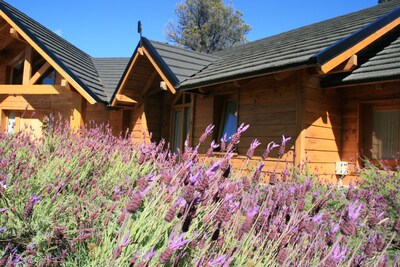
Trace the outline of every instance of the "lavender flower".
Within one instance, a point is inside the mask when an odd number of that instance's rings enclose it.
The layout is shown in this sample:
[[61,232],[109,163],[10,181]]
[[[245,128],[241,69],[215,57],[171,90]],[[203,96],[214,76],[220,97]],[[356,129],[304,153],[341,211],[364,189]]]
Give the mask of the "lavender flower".
[[0,208],[0,213],[8,212],[7,211],[7,209],[5,208]]
[[220,146],[214,142],[216,141],[212,140],[211,145],[210,143],[210,148],[207,150],[206,157],[211,157],[213,153],[214,150]]
[[36,196],[36,194],[32,194],[29,201],[28,202],[25,208],[24,213],[25,218],[29,218],[32,214],[33,210],[35,204],[39,203],[42,197],[40,194],[40,196]]
[[274,148],[279,147],[279,145],[272,141],[273,142],[271,142],[267,145],[265,150],[261,157],[263,160],[267,159],[269,155]]
[[161,254],[160,259],[160,263],[163,264],[167,263],[170,259],[171,258],[174,251],[177,250],[183,249],[186,244],[192,240],[190,239],[188,239],[182,240],[186,233],[184,233],[176,237],[176,232],[173,232],[170,237],[169,239],[168,246],[165,251]]
[[332,254],[325,262],[325,266],[336,266],[345,258],[347,250],[346,248],[340,248],[339,244],[338,246],[337,244],[333,250]]
[[220,150],[221,152],[225,152],[226,150],[226,142],[228,141],[227,136],[225,133],[224,135],[220,140]]
[[205,175],[210,176],[214,174],[215,174],[220,167],[222,163],[222,162],[220,159],[219,161],[215,162],[212,167],[205,172]]
[[208,125],[204,133],[200,136],[199,141],[200,144],[204,143],[206,139],[207,139],[209,135],[210,136],[215,126],[211,124],[209,125]]
[[283,136],[282,134],[282,140],[279,151],[279,157],[282,157],[284,155],[286,147],[287,142],[291,140],[291,137],[285,138],[284,134]]
[[349,236],[354,236],[357,232],[356,221],[360,214],[361,208],[362,208],[362,204],[358,205],[358,207],[356,203],[349,204],[347,216],[344,219],[340,226],[340,231],[341,229],[342,234]]
[[6,229],[6,227],[4,226],[2,227],[0,227],[0,233],[4,232]]
[[121,243],[113,253],[113,259],[116,259],[120,257],[122,253],[122,249],[130,244],[129,238],[130,234],[129,231],[124,237],[121,242]]
[[222,255],[220,256],[214,260],[210,260],[206,265],[206,267],[220,266],[224,264],[226,261],[226,255]]
[[254,152],[257,147],[261,144],[256,138],[250,145],[250,146],[246,154],[247,158],[250,159],[254,156]]
[[243,123],[242,123],[237,130],[237,132],[236,133],[232,135],[230,145],[228,149],[230,151],[233,147],[233,145],[235,145],[239,143],[240,139],[242,133],[248,129],[250,125],[246,125]]

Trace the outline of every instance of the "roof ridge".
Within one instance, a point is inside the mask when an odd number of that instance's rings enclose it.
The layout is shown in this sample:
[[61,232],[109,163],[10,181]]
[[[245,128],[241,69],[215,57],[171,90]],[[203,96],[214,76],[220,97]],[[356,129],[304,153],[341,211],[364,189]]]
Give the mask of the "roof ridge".
[[159,41],[157,41],[149,39],[145,38],[152,43],[156,43],[170,47],[177,49],[179,49],[183,51],[195,54],[197,54],[210,57],[219,58],[219,56],[214,55],[192,50],[182,47],[178,45],[174,45],[172,44],[166,43]]

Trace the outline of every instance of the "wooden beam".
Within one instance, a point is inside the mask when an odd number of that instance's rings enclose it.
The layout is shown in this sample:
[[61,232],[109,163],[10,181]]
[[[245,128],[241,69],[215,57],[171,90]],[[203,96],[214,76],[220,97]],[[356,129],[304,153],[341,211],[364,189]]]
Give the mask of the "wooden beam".
[[11,37],[22,42],[26,43],[24,39],[22,38],[21,37],[18,33],[16,29],[12,28],[10,28],[10,33]]
[[173,95],[174,93],[175,95],[176,91],[173,85],[169,82],[167,78],[158,66],[155,61],[151,56],[147,50],[143,47],[142,48],[144,53],[150,61],[155,69],[156,69],[158,73],[161,77],[163,81],[167,84],[168,89],[170,90]]
[[22,84],[25,85],[29,85],[32,73],[32,47],[29,45],[27,45],[25,50],[25,54],[23,70],[23,77]]
[[149,90],[154,81],[154,79],[155,79],[157,75],[157,71],[155,70],[154,70],[147,82],[141,94],[143,96],[145,96]]
[[[139,55],[140,54],[136,53],[128,69],[128,70],[123,78],[123,79],[117,91],[116,95],[121,94],[125,86],[132,71],[133,67],[138,59]],[[111,106],[115,106],[117,102],[117,98],[115,97],[112,102],[111,105]]]
[[45,62],[43,66],[32,76],[29,82],[29,84],[33,85],[34,84],[38,81],[51,66],[48,62]]
[[72,93],[72,100],[71,104],[72,112],[70,120],[70,126],[73,131],[76,131],[80,129],[84,129],[85,125],[86,104],[86,100],[79,94],[77,93]]
[[135,104],[139,103],[139,102],[125,95],[119,94],[116,95],[116,100],[119,102],[123,102],[133,104]]
[[0,85],[0,95],[58,95],[67,89],[65,87],[58,85]]
[[15,29],[22,38],[33,47],[33,49],[39,53],[44,59],[52,65],[54,69],[70,83],[72,87],[76,90],[91,104],[95,104],[97,101],[87,92],[83,88],[77,81],[73,78],[62,68],[58,64],[58,63],[30,38],[16,23],[1,10],[0,11],[0,15],[11,27]]
[[6,120],[7,120],[5,112],[1,109],[0,110],[0,131],[6,131],[7,129],[6,124]]
[[144,54],[144,53],[141,47],[138,48],[138,52],[142,57]]
[[393,29],[400,24],[400,18],[398,18],[393,21],[385,26],[381,28],[361,41],[332,59],[320,66],[320,72],[324,74],[328,73],[344,62],[381,37]]

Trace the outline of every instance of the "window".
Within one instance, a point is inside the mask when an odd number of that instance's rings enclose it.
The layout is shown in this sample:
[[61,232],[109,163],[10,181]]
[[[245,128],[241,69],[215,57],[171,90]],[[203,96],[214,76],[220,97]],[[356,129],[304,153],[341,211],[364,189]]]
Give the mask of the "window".
[[214,114],[213,123],[216,127],[214,134],[213,139],[219,142],[220,139],[226,135],[227,141],[229,142],[232,135],[236,132],[238,124],[238,105],[237,94],[229,95],[215,96],[214,99]]
[[19,118],[19,113],[17,116],[17,112],[10,112],[12,111],[8,112],[7,121],[7,133],[12,134],[14,134],[17,130],[18,132],[19,124],[18,122]]
[[364,117],[365,117],[363,133],[364,137],[364,149],[368,157],[373,160],[386,160],[389,162],[398,158],[398,152],[400,152],[400,106],[394,105],[390,106],[381,104],[367,104],[363,106]]
[[237,128],[238,117],[237,110],[238,110],[237,106],[237,102],[231,100],[226,102],[225,107],[223,114],[222,121],[222,126],[221,130],[220,137],[222,137],[226,135],[228,141],[232,140],[231,139],[231,136],[236,132]]
[[178,149],[183,150],[185,140],[190,141],[191,123],[192,112],[192,95],[187,93],[182,93],[176,100],[172,109],[172,149],[175,153]]
[[55,84],[55,80],[56,74],[55,70],[51,68],[51,69],[44,74],[38,82],[38,84],[54,85]]
[[11,67],[11,84],[22,84],[23,74],[24,59],[20,59],[15,65]]

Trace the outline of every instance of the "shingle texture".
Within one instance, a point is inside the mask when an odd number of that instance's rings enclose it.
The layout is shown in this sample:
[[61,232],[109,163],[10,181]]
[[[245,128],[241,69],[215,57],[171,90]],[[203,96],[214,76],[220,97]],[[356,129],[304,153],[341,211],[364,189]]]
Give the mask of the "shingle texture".
[[126,68],[130,58],[92,58],[93,63],[102,82],[103,82],[107,99],[110,100],[116,89],[121,78],[122,74]]
[[149,41],[154,48],[165,63],[170,69],[176,77],[179,82],[181,82],[187,79],[207,66],[213,62],[219,59],[219,57],[212,55],[196,52],[181,48],[176,46],[172,46],[167,44],[155,41]]
[[371,23],[375,20],[400,6],[400,1],[395,0],[353,13],[352,13],[307,26],[253,42],[213,54],[221,59],[211,64],[185,81],[181,82],[180,89],[188,89],[223,81],[280,70],[291,67],[307,66],[316,64],[314,56],[336,42],[354,33],[363,27]]

